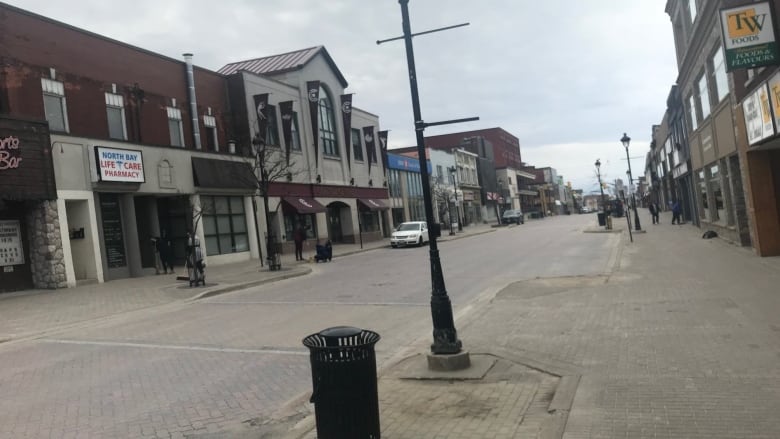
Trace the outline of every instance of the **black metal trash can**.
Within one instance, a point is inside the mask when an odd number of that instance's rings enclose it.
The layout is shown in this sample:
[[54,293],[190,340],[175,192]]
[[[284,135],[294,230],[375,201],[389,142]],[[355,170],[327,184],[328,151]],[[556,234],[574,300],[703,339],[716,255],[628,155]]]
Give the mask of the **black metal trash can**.
[[605,213],[603,212],[598,212],[597,214],[598,218],[598,222],[599,226],[605,226],[606,224],[606,220]]
[[376,359],[374,347],[381,337],[375,332],[352,327],[340,326],[326,329],[303,338],[303,343],[310,351],[313,390],[310,402],[314,403],[318,439],[380,439],[380,430],[376,365]]

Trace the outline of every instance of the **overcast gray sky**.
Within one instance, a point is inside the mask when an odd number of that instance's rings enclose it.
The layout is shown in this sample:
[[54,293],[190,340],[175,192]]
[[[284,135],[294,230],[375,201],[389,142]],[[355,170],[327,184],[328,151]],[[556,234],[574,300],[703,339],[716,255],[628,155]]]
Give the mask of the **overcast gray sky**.
[[[664,11],[666,0],[547,0],[534,2],[517,0],[409,0],[412,31],[417,32],[467,22],[470,26],[414,38],[422,115],[426,122],[480,116],[479,122],[428,128],[426,136],[499,126],[520,139],[522,160],[538,167],[550,166],[586,193],[597,190],[594,161],[601,158],[603,176],[609,180],[626,177],[625,151],[619,141],[625,131],[632,139],[631,162],[635,177],[642,174],[653,124],[661,123],[668,94],[677,77],[671,23]],[[85,0],[4,0],[13,5],[112,38],[178,59],[186,52],[193,52],[196,65],[215,70],[230,62],[276,54],[323,44],[347,79],[357,107],[379,115],[382,129],[389,129],[389,148],[415,145],[405,50],[402,40],[377,46],[375,41],[402,35],[400,6],[396,0]]]

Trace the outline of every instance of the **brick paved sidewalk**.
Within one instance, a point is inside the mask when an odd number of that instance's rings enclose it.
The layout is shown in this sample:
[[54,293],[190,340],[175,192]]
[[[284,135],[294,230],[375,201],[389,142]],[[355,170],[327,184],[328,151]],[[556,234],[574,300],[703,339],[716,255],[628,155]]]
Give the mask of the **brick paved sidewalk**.
[[[409,380],[409,362],[418,362],[417,369],[423,368],[419,353],[426,352],[425,342],[409,348],[410,357],[380,373],[379,392],[383,439],[429,438],[725,438],[772,438],[780,436],[780,337],[780,258],[758,258],[748,249],[736,247],[719,239],[701,240],[702,231],[691,225],[670,225],[670,215],[661,214],[661,224],[653,225],[645,209],[639,209],[645,233],[635,234],[631,244],[626,230],[615,254],[612,273],[583,277],[536,279],[513,283],[491,297],[482,298],[472,312],[457,321],[460,338],[471,352],[494,360],[493,366],[479,379]],[[284,438],[316,438],[312,415],[293,427]]]

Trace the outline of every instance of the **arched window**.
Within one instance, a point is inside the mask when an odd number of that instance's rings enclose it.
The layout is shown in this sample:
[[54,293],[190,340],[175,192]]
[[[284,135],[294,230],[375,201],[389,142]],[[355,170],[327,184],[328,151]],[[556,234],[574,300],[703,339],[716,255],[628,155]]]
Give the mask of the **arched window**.
[[333,101],[326,89],[320,86],[319,97],[319,129],[320,141],[325,156],[339,157],[339,153],[338,144],[336,140],[336,128],[333,107]]

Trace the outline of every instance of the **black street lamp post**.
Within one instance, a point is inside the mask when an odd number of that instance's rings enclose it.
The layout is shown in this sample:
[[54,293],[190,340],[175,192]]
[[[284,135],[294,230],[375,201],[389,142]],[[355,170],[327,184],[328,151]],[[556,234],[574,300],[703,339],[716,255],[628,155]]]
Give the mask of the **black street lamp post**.
[[[631,169],[631,164],[629,156],[629,152],[630,136],[629,138],[625,132],[623,136],[620,140],[625,148],[628,164],[629,186],[629,190],[631,189],[631,185],[633,181]],[[641,230],[640,222],[637,209],[634,191],[631,191],[632,200],[634,216],[634,224],[636,232]]]
[[[432,201],[429,176],[425,160],[426,154],[424,142],[424,129],[429,126],[448,124],[479,120],[477,117],[430,123],[424,122],[421,114],[412,41],[413,35],[419,35],[457,27],[458,25],[412,35],[408,9],[408,0],[399,0],[402,16],[403,37],[377,41],[378,44],[402,38],[405,43],[416,136],[418,157],[420,161],[420,170],[426,218],[430,235],[429,248],[432,289],[431,298],[431,309],[433,325],[433,342],[431,346],[431,353],[435,355],[462,355],[462,342],[458,339],[455,327],[451,303],[446,290],[437,243],[437,237],[440,227],[434,220]],[[468,356],[465,355],[466,362],[459,364],[458,367],[468,367]]]
[[458,232],[462,231],[462,224],[460,211],[458,197],[458,186],[457,167],[453,166],[448,168],[448,171],[452,173],[454,177],[454,185],[455,203],[456,211],[458,222]]
[[601,180],[600,169],[601,164],[600,159],[596,159],[595,166],[597,170],[597,175],[601,196],[602,208],[603,216],[604,214],[605,228],[609,227],[608,226],[606,215],[606,203],[604,197],[603,185]]

